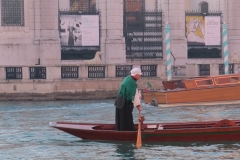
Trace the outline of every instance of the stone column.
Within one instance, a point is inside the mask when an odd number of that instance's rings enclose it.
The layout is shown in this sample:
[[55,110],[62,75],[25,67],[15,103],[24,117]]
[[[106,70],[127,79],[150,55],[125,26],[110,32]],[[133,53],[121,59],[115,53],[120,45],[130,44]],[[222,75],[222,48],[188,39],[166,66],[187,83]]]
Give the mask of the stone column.
[[[102,22],[106,22],[106,29],[103,23],[102,29],[104,30],[102,32],[107,34],[102,36],[106,36],[105,43],[105,63],[108,64],[115,64],[126,63],[125,41],[125,40],[123,36],[123,0],[107,0],[105,1],[106,7],[105,9],[106,13],[106,21],[104,21],[104,16],[102,20]],[[107,31],[105,33],[104,29],[105,30]],[[103,39],[104,38],[100,39],[103,40]]]
[[187,40],[185,36],[185,0],[178,0],[178,3],[177,3],[173,1],[169,1],[169,19],[168,21],[170,26],[171,32],[171,51],[173,55],[176,59],[175,61],[175,65],[185,65],[187,57]]
[[[239,11],[240,1],[236,0],[229,1],[225,0],[223,2],[222,0],[222,5],[227,6],[227,8],[223,7],[224,8],[223,12],[226,13],[227,16],[224,15],[224,16],[223,20],[227,26],[228,30],[228,42],[229,60],[229,64],[234,63],[239,66],[240,65],[236,63],[240,63],[240,25],[240,16]],[[236,73],[238,67],[234,69]]]
[[[59,24],[58,13],[58,0],[41,0],[39,8],[40,12],[40,64],[43,65],[50,64],[54,65],[55,64],[59,64],[61,61],[60,42],[60,40],[58,28]],[[38,28],[36,28],[36,33],[39,33]]]
[[102,58],[102,62],[106,63],[106,47],[105,43],[107,35],[107,7],[106,9],[107,5],[107,1],[106,3],[107,0],[98,0],[96,1],[97,5],[97,10],[99,10],[101,14],[100,15],[100,45],[101,51],[103,54],[101,58]]
[[[171,52],[172,54],[175,58],[175,63],[173,57],[171,57],[173,65],[172,67],[174,67],[174,65],[179,66],[184,66],[186,65],[187,53],[187,40],[185,34],[185,0],[178,0],[178,2],[170,0],[162,0],[158,1],[159,6],[158,6],[164,13],[164,18],[163,18],[165,23],[164,28],[167,22],[168,23],[170,27]],[[164,54],[164,59],[166,59],[166,54]],[[164,45],[164,52],[165,50],[165,43]],[[165,41],[165,36],[164,39]]]

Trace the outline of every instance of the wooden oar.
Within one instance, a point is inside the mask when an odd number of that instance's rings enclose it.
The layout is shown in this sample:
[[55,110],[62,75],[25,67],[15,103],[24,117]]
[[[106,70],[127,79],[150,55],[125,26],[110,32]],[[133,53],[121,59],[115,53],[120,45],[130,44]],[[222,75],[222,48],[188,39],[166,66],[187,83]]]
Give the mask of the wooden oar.
[[138,114],[139,118],[138,127],[138,132],[137,137],[136,146],[138,149],[141,148],[142,144],[141,133],[141,118],[140,120],[141,116],[141,112],[139,109],[139,116]]

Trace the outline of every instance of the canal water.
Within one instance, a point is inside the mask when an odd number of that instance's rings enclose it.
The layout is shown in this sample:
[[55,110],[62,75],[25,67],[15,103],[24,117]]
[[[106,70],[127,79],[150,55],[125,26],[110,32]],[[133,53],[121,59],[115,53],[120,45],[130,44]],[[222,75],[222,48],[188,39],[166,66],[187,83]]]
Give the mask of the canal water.
[[[0,102],[0,159],[3,160],[61,160],[107,160],[125,160],[134,159],[153,160],[157,159],[168,160],[204,160],[227,159],[240,159],[240,142],[212,143],[205,142],[183,143],[143,143],[142,148],[136,150],[135,143],[127,142],[99,142],[82,140],[78,138],[53,128],[49,127],[49,122],[54,121],[84,122],[105,123],[114,123],[115,111],[113,104],[114,100],[108,100],[74,101],[46,101],[36,102],[32,101],[8,102]],[[197,106],[158,107],[143,105],[143,109],[142,113],[145,117],[145,123],[158,122],[178,122],[215,120],[230,119],[240,119],[240,105],[233,105]],[[137,109],[134,109],[134,120],[137,124]]]

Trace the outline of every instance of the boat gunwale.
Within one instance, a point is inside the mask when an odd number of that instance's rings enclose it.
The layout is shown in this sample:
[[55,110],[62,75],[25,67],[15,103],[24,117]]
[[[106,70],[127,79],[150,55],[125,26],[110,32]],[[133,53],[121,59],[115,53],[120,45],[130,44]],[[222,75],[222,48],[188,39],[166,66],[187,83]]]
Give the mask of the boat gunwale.
[[222,88],[233,87],[240,86],[240,84],[232,84],[228,85],[221,85],[217,86],[219,85],[214,85],[206,87],[188,88],[190,89],[182,88],[178,88],[174,89],[170,90],[172,89],[167,90],[163,89],[155,90],[150,90],[147,92],[143,92],[143,95],[148,93],[151,92],[149,93],[158,92],[165,93],[172,92],[176,92],[187,91],[200,90],[209,89]]
[[[197,122],[187,122],[159,123],[149,123],[143,124],[144,128],[143,132],[146,131],[158,132],[159,131],[174,131],[199,130],[219,129],[239,128],[240,128],[240,120],[228,120],[226,121],[231,121],[237,124],[237,126],[214,127],[216,124],[220,122],[221,121],[217,121]],[[93,131],[100,132],[105,131],[118,132],[120,131],[114,130],[113,130],[113,126],[114,128],[115,124],[107,124],[89,123],[85,123],[65,122],[55,122],[56,124],[55,126],[52,126],[52,127],[60,129],[62,128],[67,129],[72,129],[89,131]],[[87,126],[86,128],[82,127],[70,128],[72,127],[56,126],[58,125],[57,124],[61,124],[75,126],[73,125],[79,126],[79,125],[83,126]],[[156,128],[147,128],[148,125],[156,125]],[[106,126],[108,126],[112,127],[112,129],[108,129]],[[137,132],[135,131],[123,131],[126,132]],[[102,128],[104,129],[96,129],[98,126],[98,128]],[[159,129],[159,127],[162,127],[162,129]],[[134,126],[137,127],[137,125]],[[225,120],[220,120],[223,121]],[[104,126],[106,127],[105,129]],[[204,127],[201,126],[206,126]]]

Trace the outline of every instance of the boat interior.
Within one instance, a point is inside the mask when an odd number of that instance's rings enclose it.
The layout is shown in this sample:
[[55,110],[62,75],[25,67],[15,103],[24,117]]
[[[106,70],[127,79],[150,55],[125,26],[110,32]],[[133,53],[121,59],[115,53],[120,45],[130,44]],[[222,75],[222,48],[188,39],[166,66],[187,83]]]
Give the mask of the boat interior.
[[[144,123],[140,126],[142,126],[142,131],[147,131],[164,130],[170,130],[191,129],[201,129],[205,128],[228,127],[240,127],[240,120],[235,121],[226,119],[223,120],[210,122],[200,122],[180,123],[162,124],[144,124]],[[115,125],[111,124],[104,124],[106,125],[101,125],[93,127],[94,130],[115,130]],[[136,123],[135,127],[136,131],[138,129],[138,125]]]

